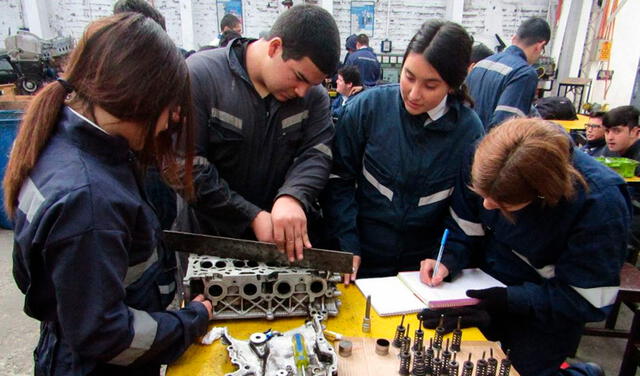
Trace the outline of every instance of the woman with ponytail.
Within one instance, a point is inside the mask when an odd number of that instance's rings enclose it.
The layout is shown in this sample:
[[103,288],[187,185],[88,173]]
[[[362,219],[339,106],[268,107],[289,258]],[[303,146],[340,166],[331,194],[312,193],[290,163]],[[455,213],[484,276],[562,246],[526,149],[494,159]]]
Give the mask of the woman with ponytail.
[[463,84],[470,58],[472,39],[461,25],[446,21],[432,20],[424,23],[410,42],[405,52],[399,85],[385,85],[363,93],[347,105],[337,124],[333,151],[334,167],[327,189],[323,207],[332,234],[337,240],[339,249],[354,253],[353,274],[345,276],[345,283],[355,279],[356,271],[360,277],[395,275],[400,270],[416,270],[421,260],[431,255],[437,248],[444,229],[442,221],[448,210],[449,197],[465,151],[484,134],[482,125],[472,109]]
[[[41,322],[41,337],[35,353],[35,375],[158,375],[160,365],[173,361],[206,330],[212,304],[199,295],[178,312],[165,311],[175,292],[175,256],[164,248],[159,223],[141,188],[141,175],[145,166],[156,165],[168,181],[188,195],[191,191],[192,140],[189,79],[186,65],[170,38],[155,21],[133,13],[124,13],[96,21],[90,24],[72,54],[63,78],[49,84],[36,95],[26,112],[13,147],[3,183],[6,210],[14,220],[14,277],[25,297],[24,312]],[[178,156],[188,169],[181,178],[177,175]],[[179,157],[175,150],[187,150]]]

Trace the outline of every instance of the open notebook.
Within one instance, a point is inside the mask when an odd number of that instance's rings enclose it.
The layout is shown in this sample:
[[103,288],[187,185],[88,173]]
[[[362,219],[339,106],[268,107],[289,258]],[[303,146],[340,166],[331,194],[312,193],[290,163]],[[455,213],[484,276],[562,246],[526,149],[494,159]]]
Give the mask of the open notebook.
[[421,282],[418,271],[412,272],[402,272],[394,277],[389,277],[357,279],[356,284],[365,297],[371,294],[371,302],[373,307],[380,316],[384,316],[404,314],[419,312],[425,308],[434,308],[455,307],[476,304],[478,299],[466,297],[466,289],[483,289],[493,287],[504,287],[505,285],[479,269],[465,269],[451,282],[443,282],[440,286],[431,287]]

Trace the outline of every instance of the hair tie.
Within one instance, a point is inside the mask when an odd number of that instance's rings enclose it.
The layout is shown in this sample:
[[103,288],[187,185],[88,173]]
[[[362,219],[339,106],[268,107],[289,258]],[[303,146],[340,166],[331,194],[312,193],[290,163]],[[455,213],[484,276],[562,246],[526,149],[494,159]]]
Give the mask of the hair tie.
[[60,83],[63,87],[66,93],[68,94],[72,93],[75,89],[74,88],[70,83],[65,80],[61,78],[57,78],[56,81]]

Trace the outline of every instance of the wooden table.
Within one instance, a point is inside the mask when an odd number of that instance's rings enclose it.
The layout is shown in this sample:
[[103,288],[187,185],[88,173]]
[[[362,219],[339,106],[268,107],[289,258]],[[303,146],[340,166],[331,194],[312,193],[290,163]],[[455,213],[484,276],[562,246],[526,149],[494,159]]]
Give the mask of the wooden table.
[[[342,293],[341,299],[342,303],[339,314],[327,320],[327,329],[351,337],[385,338],[392,339],[395,333],[395,329],[400,321],[400,316],[379,317],[373,308],[371,314],[371,333],[362,333],[361,329],[362,321],[364,315],[365,299],[355,285],[345,286],[339,284],[339,289]],[[167,370],[167,376],[216,376],[235,371],[234,367],[228,359],[226,348],[219,340],[209,346],[194,344],[173,364]],[[254,332],[263,332],[269,328],[283,332],[301,326],[304,322],[304,318],[294,318],[278,319],[273,321],[261,320],[235,320],[213,321],[210,326],[227,326],[230,334],[235,338],[245,340]],[[463,341],[481,341],[486,339],[476,327],[463,330]],[[405,324],[410,324],[413,329],[417,328],[418,322],[416,314],[406,315]],[[433,330],[425,330],[425,339],[433,336]]]

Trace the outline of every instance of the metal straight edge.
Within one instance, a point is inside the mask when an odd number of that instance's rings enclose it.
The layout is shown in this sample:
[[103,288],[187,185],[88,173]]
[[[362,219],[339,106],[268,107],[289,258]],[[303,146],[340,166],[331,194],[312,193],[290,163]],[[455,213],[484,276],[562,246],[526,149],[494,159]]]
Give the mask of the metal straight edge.
[[286,254],[279,251],[275,244],[255,241],[215,236],[164,230],[164,243],[171,251],[190,253],[220,257],[242,259],[298,267],[345,273],[352,273],[353,254],[347,252],[310,248],[304,248],[303,253],[303,259],[289,262]]

